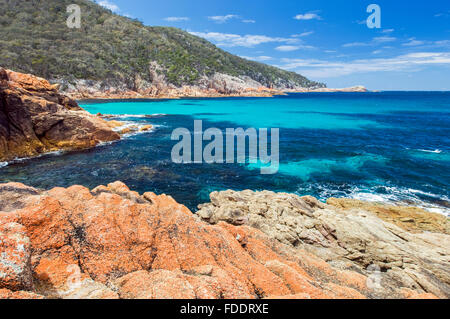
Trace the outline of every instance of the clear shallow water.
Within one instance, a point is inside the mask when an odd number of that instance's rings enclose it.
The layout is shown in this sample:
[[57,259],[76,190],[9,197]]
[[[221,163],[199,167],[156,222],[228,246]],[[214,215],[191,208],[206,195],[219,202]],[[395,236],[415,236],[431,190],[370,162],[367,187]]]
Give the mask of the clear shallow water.
[[[423,206],[446,214],[450,213],[450,92],[383,92],[370,93],[294,94],[272,98],[195,99],[148,101],[122,101],[99,103],[81,102],[82,106],[91,113],[122,114],[118,119],[144,124],[153,124],[157,128],[152,132],[131,136],[117,142],[86,151],[47,155],[39,158],[15,162],[0,168],[0,181],[16,181],[43,188],[80,184],[90,187],[121,180],[138,192],[151,191],[170,194],[177,200],[193,209],[199,204],[208,201],[209,192],[226,189],[264,189],[316,196],[323,200],[332,196],[382,201],[402,201],[407,204]],[[169,139],[173,129],[180,127],[193,128],[193,119],[203,119],[203,128],[216,127],[221,129],[241,127],[269,128],[280,127],[280,169],[277,175],[260,175],[259,165],[221,164],[173,164],[169,153],[176,142]],[[136,115],[165,114],[149,118]]]

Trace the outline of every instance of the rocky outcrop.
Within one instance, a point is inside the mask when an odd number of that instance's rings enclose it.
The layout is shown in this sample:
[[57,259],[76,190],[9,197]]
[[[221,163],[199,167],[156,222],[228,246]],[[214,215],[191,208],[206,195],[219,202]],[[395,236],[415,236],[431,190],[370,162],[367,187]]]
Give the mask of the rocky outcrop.
[[137,99],[141,98],[156,99],[165,99],[203,97],[272,97],[276,95],[286,95],[286,93],[334,92],[369,92],[365,87],[359,86],[337,89],[322,87],[298,87],[294,85],[288,88],[284,86],[276,87],[267,87],[260,83],[248,77],[243,76],[238,77],[220,73],[216,73],[209,77],[203,76],[197,84],[189,85],[185,85],[178,87],[168,83],[162,74],[155,74],[154,80],[150,83],[139,78],[135,78],[135,86],[131,89],[123,83],[112,81],[75,80],[71,82],[56,79],[52,81],[59,84],[64,88],[65,94],[75,99]]
[[[65,80],[56,79],[51,82],[58,83],[63,89],[65,94],[75,99],[118,99],[155,98],[162,99],[167,98],[171,99],[175,98],[194,97],[270,97],[284,94],[281,88],[268,88],[246,76],[238,77],[225,74],[217,73],[209,77],[204,76],[195,84],[178,87],[172,84],[168,83],[164,76],[154,71],[150,71],[155,73],[153,78],[153,82],[148,82],[136,76],[134,87],[131,88],[123,83],[115,81],[104,81],[76,80],[69,82]],[[152,63],[151,67],[155,67]]]
[[348,92],[355,92],[364,93],[369,91],[364,86],[358,85],[360,86],[356,86],[345,88],[330,88],[324,87],[310,88],[306,88],[294,89],[284,90],[285,92],[300,93],[305,93],[316,92],[321,93],[319,92],[325,93]]
[[[268,216],[282,208],[293,224],[297,215],[313,218],[318,210],[326,210],[323,205],[311,198],[303,199],[267,193],[267,207],[260,205],[252,193],[226,193],[225,197],[211,196],[218,211],[227,203],[233,208],[230,214],[209,214],[208,223],[199,219],[210,205],[205,206],[197,216],[168,196],[151,193],[139,194],[130,190],[123,183],[117,182],[90,190],[81,186],[43,191],[17,183],[1,184],[0,192],[0,298],[228,298],[359,298],[374,297],[431,298],[437,295],[444,296],[445,290],[434,282],[420,285],[404,285],[400,280],[388,284],[389,289],[373,287],[370,275],[349,259],[340,263],[339,255],[325,254],[325,249],[331,249],[335,237],[340,238],[340,228],[332,225],[325,229],[324,223],[311,226],[311,235],[303,235],[321,244],[316,251],[294,242],[286,235],[288,226],[274,221],[275,225],[253,223],[253,212],[258,211],[259,217]],[[445,257],[445,246],[434,250],[441,252],[441,259]],[[397,256],[398,251],[384,251],[388,256]],[[354,235],[366,239],[356,228]],[[269,232],[274,228],[280,228],[279,232]],[[434,254],[429,262],[437,262]],[[421,269],[410,271],[417,275]],[[343,245],[349,245],[342,236]]]
[[18,73],[0,68],[0,161],[7,161],[19,157],[27,157],[58,150],[81,149],[92,147],[102,142],[116,140],[120,138],[119,134],[113,131],[104,120],[85,111],[73,100],[59,93],[57,85],[51,85],[47,80],[30,75]]
[[373,204],[350,200],[330,199],[327,205],[312,197],[302,197],[284,193],[241,191],[243,192],[226,191],[211,193],[211,203],[200,205],[197,217],[212,224],[226,222],[234,225],[249,226],[262,231],[269,237],[296,249],[305,250],[326,261],[338,269],[355,271],[372,279],[371,297],[400,297],[405,290],[421,293],[430,293],[441,298],[450,298],[450,236],[448,232],[448,221],[446,217],[427,212],[417,208],[396,207],[379,204]]

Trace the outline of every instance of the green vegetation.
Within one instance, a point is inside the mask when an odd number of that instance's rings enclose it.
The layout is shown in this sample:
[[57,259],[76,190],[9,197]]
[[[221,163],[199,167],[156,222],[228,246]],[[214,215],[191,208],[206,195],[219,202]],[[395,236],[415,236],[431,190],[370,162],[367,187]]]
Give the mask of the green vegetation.
[[[143,80],[152,81],[148,63],[155,61],[161,66],[168,82],[178,86],[185,84],[195,84],[202,75],[211,75],[218,72],[236,76],[247,76],[267,86],[299,86],[308,87],[320,85],[300,75],[263,64],[246,60],[223,51],[207,41],[176,28],[144,26],[141,22],[117,15],[89,0],[0,0],[0,65],[20,72],[31,73],[47,78],[56,79],[114,80],[125,84],[133,89],[135,76],[139,75]],[[82,13],[81,29],[69,29],[66,25],[67,14],[66,7],[74,2],[81,6]]]

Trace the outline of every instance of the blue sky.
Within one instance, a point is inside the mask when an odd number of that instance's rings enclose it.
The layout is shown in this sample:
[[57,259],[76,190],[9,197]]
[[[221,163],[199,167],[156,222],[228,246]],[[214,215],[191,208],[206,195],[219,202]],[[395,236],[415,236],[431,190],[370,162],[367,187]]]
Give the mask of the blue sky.
[[[279,0],[275,1],[239,0],[218,1],[210,0],[97,0],[97,2],[117,13],[139,19],[146,25],[174,26],[205,38],[220,47],[234,54],[303,74],[311,79],[324,82],[330,87],[344,87],[362,84],[372,90],[450,90],[450,0],[411,1],[405,0]],[[381,29],[368,29],[366,22],[370,14],[366,12],[368,5],[374,3],[381,7]]]

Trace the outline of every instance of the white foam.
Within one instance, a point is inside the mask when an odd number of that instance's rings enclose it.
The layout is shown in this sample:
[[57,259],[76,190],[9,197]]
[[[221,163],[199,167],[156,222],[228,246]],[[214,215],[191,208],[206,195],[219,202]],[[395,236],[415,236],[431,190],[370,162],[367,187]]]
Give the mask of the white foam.
[[442,150],[437,149],[433,150],[431,150],[419,149],[418,151],[431,153],[440,154],[442,153]]
[[148,114],[150,115],[142,114],[115,114],[107,115],[108,117],[115,118],[145,118],[160,117],[165,116],[168,114],[160,113],[156,113],[154,114]]
[[[327,185],[315,185],[316,189],[319,189],[321,200],[326,200],[331,197],[350,198],[370,202],[374,202],[387,204],[395,206],[405,206],[418,207],[428,211],[441,214],[450,217],[450,208],[427,202],[424,201],[417,196],[420,195],[429,197],[446,202],[450,202],[450,197],[443,195],[439,195],[410,188],[405,188],[385,186],[374,186],[370,188],[361,188],[357,186],[353,186],[348,190],[339,190]],[[379,193],[380,188],[384,190],[384,193]],[[313,187],[310,187],[309,192],[314,191]]]
[[7,162],[0,162],[0,168],[8,166],[10,164]]
[[428,211],[441,214],[446,216],[450,216],[450,210],[449,208],[426,202],[417,197],[418,194],[445,201],[449,201],[448,197],[444,195],[444,196],[409,188],[385,187],[387,194],[378,194],[362,192],[353,192],[348,196],[351,198],[373,202],[380,202],[398,206],[412,206],[421,208]]

